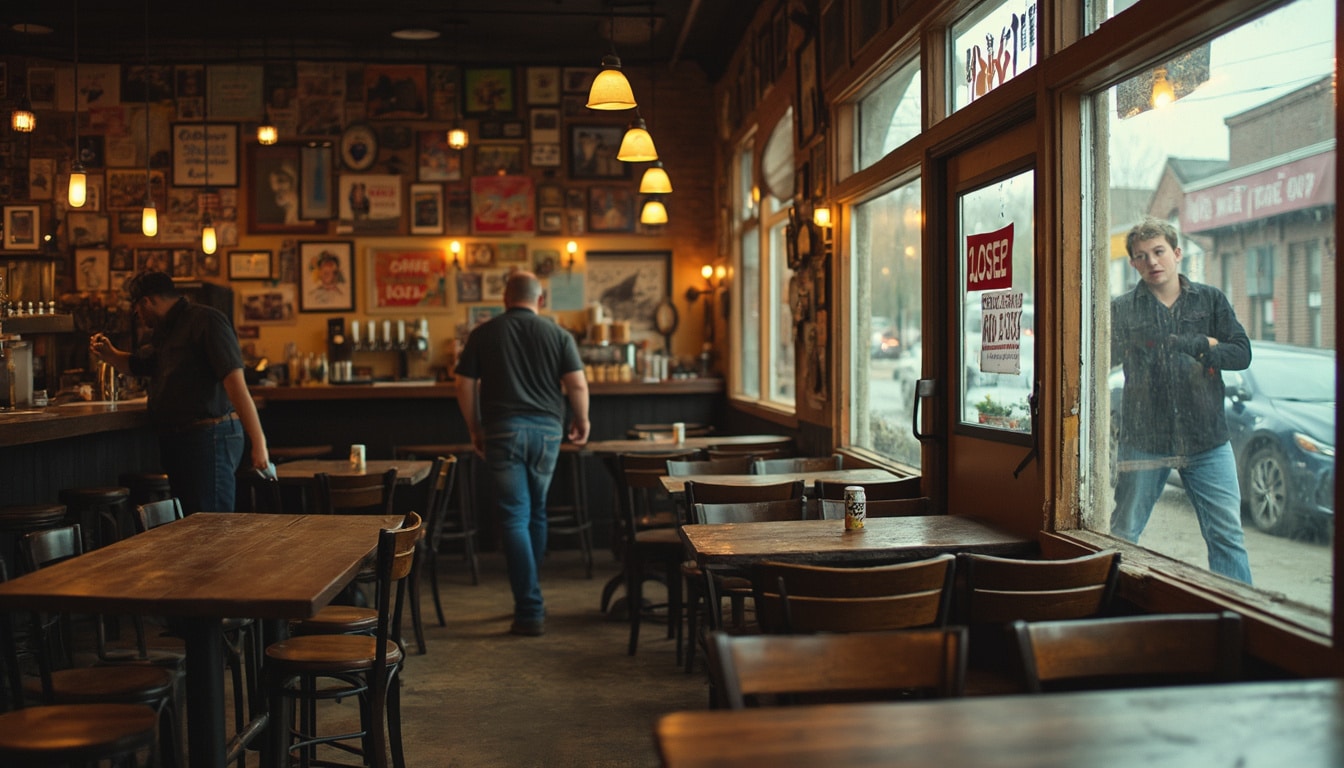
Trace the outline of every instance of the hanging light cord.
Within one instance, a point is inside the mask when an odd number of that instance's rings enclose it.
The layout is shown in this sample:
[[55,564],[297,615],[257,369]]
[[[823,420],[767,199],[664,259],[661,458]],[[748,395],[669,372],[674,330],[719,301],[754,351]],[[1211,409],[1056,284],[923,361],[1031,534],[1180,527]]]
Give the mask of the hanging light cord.
[[149,72],[150,6],[150,0],[145,1],[145,31],[144,68],[142,74],[142,85],[144,89],[145,105],[145,112],[144,116],[145,128],[146,178],[146,200],[152,200],[151,170],[151,150]]

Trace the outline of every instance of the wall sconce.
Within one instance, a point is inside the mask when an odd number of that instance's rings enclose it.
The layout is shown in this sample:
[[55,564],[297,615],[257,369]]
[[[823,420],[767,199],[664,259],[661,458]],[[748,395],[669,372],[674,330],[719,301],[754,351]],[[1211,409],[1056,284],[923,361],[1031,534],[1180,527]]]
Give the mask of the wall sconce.
[[726,267],[720,266],[716,269],[713,265],[705,264],[700,271],[706,283],[703,288],[692,286],[687,289],[685,295],[688,302],[693,303],[697,301],[703,296],[707,296],[711,299],[721,286],[723,279],[726,275]]
[[460,254],[462,250],[462,245],[460,241],[456,240],[452,240],[449,245],[451,256],[450,263],[454,270],[460,271],[461,265]]
[[565,249],[568,256],[565,265],[566,271],[572,271],[575,264],[575,255],[578,249],[577,241],[571,240],[566,243]]
[[460,151],[469,145],[469,136],[466,130],[457,122],[453,128],[448,131],[447,136],[447,142],[450,147],[455,150]]
[[813,223],[817,226],[823,228],[827,228],[831,227],[832,223],[831,211],[829,207],[816,207],[813,212]]
[[1150,99],[1150,103],[1153,108],[1161,108],[1173,102],[1176,98],[1173,86],[1167,76],[1167,68],[1159,67],[1154,72],[1154,77]]

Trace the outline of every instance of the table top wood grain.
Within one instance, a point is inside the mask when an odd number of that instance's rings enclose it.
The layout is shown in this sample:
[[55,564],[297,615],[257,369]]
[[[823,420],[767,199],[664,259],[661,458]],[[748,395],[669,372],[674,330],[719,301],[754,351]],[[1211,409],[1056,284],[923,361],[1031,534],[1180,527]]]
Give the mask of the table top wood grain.
[[280,481],[290,483],[308,481],[317,473],[324,472],[330,475],[380,475],[392,467],[398,470],[397,480],[399,484],[417,484],[427,477],[432,467],[432,461],[403,459],[387,460],[366,460],[364,472],[353,470],[348,460],[340,459],[303,459],[276,465],[277,476]]
[[845,531],[843,520],[798,520],[729,524],[699,524],[682,526],[679,534],[699,565],[745,566],[766,559],[809,564],[875,565],[909,561],[948,553],[967,552],[1014,557],[1032,556],[1038,552],[1035,539],[1016,535],[972,517],[952,515],[930,515],[909,517],[869,518],[861,531]]
[[1293,766],[1297,768],[1324,768],[1344,765],[1344,682],[1337,680],[1298,680],[1147,689],[866,704],[849,704],[680,712],[662,717],[655,726],[655,739],[663,765],[669,768],[804,767],[817,766],[939,768],[954,766],[994,766],[998,768],[1075,768],[1080,765],[1113,768],[1199,768],[1203,766]]
[[816,481],[821,480],[830,483],[883,482],[901,479],[902,476],[881,468],[858,468],[850,469],[771,473],[767,474],[737,474],[685,476],[664,476],[660,479],[668,493],[678,494],[683,492],[686,479],[724,485],[751,486],[771,485],[802,480],[809,494],[815,487]]

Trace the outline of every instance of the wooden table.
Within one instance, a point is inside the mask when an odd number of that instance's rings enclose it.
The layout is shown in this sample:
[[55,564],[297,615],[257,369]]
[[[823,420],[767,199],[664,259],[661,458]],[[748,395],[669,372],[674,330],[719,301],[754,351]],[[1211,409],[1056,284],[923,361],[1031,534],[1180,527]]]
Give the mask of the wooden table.
[[332,460],[306,459],[278,464],[276,468],[278,479],[282,482],[294,483],[310,480],[317,473],[324,472],[330,475],[380,475],[392,468],[397,469],[397,480],[399,484],[417,484],[427,478],[432,467],[432,461],[403,459],[391,460],[367,460],[363,473],[352,470],[348,460],[340,459]]
[[401,516],[333,516],[199,513],[0,584],[0,611],[36,610],[94,614],[160,615],[169,617],[185,639],[189,764],[193,768],[224,768],[226,749],[221,619],[228,616],[280,621],[310,617],[327,604],[354,577],[365,558],[376,549],[379,529],[400,525]]
[[862,531],[845,531],[843,520],[799,520],[730,524],[698,524],[681,526],[680,535],[700,566],[743,566],[766,559],[809,564],[879,565],[927,558],[946,553],[970,552],[1011,557],[1033,556],[1037,551],[1036,540],[1013,534],[971,517],[951,515],[869,518]]
[[669,437],[656,439],[617,439],[590,441],[583,447],[589,452],[597,454],[644,453],[658,453],[689,449],[704,449],[712,446],[727,445],[761,444],[766,445],[786,445],[792,442],[793,438],[782,435],[708,435],[689,437],[679,444]]
[[771,485],[799,480],[803,481],[807,494],[813,491],[817,480],[833,483],[882,482],[897,480],[904,477],[880,468],[861,468],[857,469],[826,470],[761,474],[738,474],[683,476],[664,476],[660,479],[669,494],[683,494],[685,480],[692,480],[723,485],[752,486]]
[[1292,766],[1296,768],[1333,768],[1344,764],[1344,684],[1337,680],[1295,680],[1133,690],[969,698],[897,703],[804,706],[680,712],[662,717],[655,726],[656,741],[663,765],[672,768],[792,767],[839,766],[858,768],[899,765],[906,767],[995,766],[1003,768],[1076,768],[1081,765],[1114,768],[1196,768],[1200,766]]

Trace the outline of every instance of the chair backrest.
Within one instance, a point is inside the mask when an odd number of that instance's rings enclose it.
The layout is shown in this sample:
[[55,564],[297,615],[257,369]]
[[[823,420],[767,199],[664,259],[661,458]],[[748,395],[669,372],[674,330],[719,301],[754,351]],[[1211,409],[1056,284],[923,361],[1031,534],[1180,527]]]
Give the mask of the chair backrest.
[[710,674],[728,707],[736,710],[751,705],[781,705],[827,701],[865,701],[907,698],[912,690],[933,698],[962,695],[966,664],[966,633],[963,627],[934,629],[801,635],[731,635],[717,631],[710,635],[710,662],[717,669]]
[[396,468],[391,468],[380,475],[330,475],[326,473],[314,474],[315,508],[321,514],[394,514],[393,507],[394,494],[397,480]]
[[667,460],[666,465],[666,474],[676,476],[684,476],[726,474],[750,474],[755,460],[752,455],[743,455],[717,459],[687,460]]
[[756,474],[769,474],[837,470],[842,469],[843,458],[839,453],[824,457],[757,458],[754,462],[752,471]]
[[141,533],[168,523],[182,519],[184,515],[180,501],[176,496],[165,499],[149,502],[137,506],[134,522],[137,533]]
[[[434,458],[427,484],[424,523],[426,531],[422,544],[432,550],[437,550],[437,545],[441,540],[459,538],[476,530],[471,510],[454,506],[454,496],[458,463],[457,456],[439,456]],[[453,515],[454,509],[459,514]]]
[[1026,685],[1029,691],[1117,688],[1232,681],[1240,677],[1242,665],[1241,617],[1231,612],[1200,614],[1170,614],[1038,622],[1017,621],[1011,625],[1019,646]]
[[695,503],[693,509],[693,522],[700,524],[742,523],[795,520],[805,519],[807,511],[806,499],[801,497],[767,501],[754,501],[734,503]]
[[661,478],[668,473],[667,462],[671,460],[683,461],[699,456],[698,449],[687,449],[679,451],[656,453],[625,453],[616,455],[616,477],[620,498],[623,524],[634,530],[655,525],[674,525],[677,521],[676,506],[664,488]]
[[754,564],[751,577],[758,622],[765,633],[786,633],[876,631],[946,625],[953,582],[955,556],[944,554],[926,560],[885,566],[854,568],[815,566],[766,561]]
[[1118,581],[1120,554],[1112,549],[1080,557],[1060,560],[1025,560],[966,553],[958,556],[958,570],[963,586],[960,603],[963,622],[972,624],[1077,619],[1101,615],[1109,606]]
[[280,485],[277,478],[269,475],[264,476],[248,466],[239,470],[236,475],[237,493],[235,510],[241,512],[279,514],[286,512]]
[[413,571],[417,546],[425,532],[420,515],[415,512],[407,512],[399,528],[380,530],[376,564],[376,592],[375,603],[378,607],[377,637],[374,666],[370,674],[377,679],[386,679],[388,643],[399,641],[392,629],[401,625],[407,578]]
[[705,456],[710,459],[728,458],[745,455],[757,458],[777,458],[791,456],[794,449],[789,445],[771,444],[767,445],[729,444],[720,446],[712,446],[705,449]]
[[21,557],[28,572],[32,571],[70,559],[83,553],[83,543],[80,524],[62,526],[29,532],[20,538],[18,546]]
[[[939,515],[943,513],[934,507],[931,499],[927,497],[919,497],[910,499],[867,499],[865,505],[865,518],[900,517]],[[820,519],[838,520],[845,518],[845,503],[843,499],[820,498],[816,500],[820,508]]]
[[686,480],[684,486],[684,497],[688,509],[694,509],[695,504],[716,504],[771,501],[776,500],[800,500],[804,498],[804,483],[800,480],[789,481],[765,485],[754,485],[748,486],[724,484],[693,480]]
[[856,485],[864,488],[867,501],[908,499],[921,497],[921,478],[917,476],[887,481],[851,482],[817,480],[814,484],[816,497],[822,499],[843,499],[845,486]]

